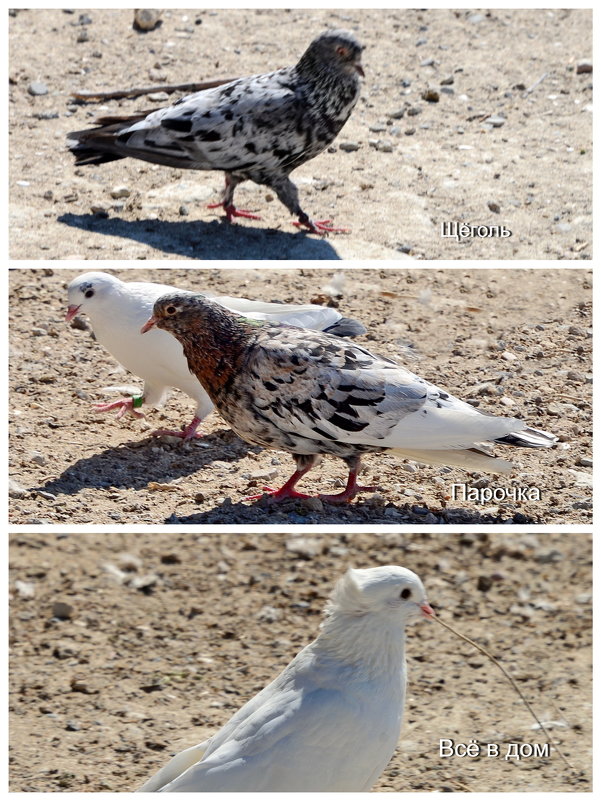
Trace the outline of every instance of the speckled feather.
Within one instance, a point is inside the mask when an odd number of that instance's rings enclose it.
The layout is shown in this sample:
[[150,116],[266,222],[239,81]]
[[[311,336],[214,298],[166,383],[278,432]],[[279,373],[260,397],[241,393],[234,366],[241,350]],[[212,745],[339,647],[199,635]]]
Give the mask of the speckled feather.
[[318,454],[338,455],[353,468],[362,453],[391,450],[405,456],[431,462],[480,467],[495,472],[506,472],[512,465],[476,449],[479,442],[505,438],[505,443],[535,447],[549,446],[555,438],[526,428],[522,421],[485,414],[422,379],[389,359],[377,356],[359,345],[343,342],[329,335],[276,324],[248,321],[198,296],[171,295],[158,299],[152,313],[157,326],[171,332],[181,342],[191,371],[198,377],[225,420],[245,440],[264,447],[286,450],[294,455],[298,467],[312,466]]
[[128,156],[178,168],[200,170],[224,170],[227,178],[223,205],[232,204],[235,185],[245,180],[272,187],[287,208],[302,221],[309,219],[300,208],[296,187],[288,178],[289,173],[301,164],[315,157],[333,141],[348,119],[359,97],[360,85],[357,73],[362,72],[360,61],[362,47],[350,32],[338,30],[324,32],[313,41],[296,65],[268,73],[242,78],[221,86],[184,97],[169,107],[127,118],[105,118],[98,121],[102,127],[68,134],[69,144],[79,164],[95,164]]

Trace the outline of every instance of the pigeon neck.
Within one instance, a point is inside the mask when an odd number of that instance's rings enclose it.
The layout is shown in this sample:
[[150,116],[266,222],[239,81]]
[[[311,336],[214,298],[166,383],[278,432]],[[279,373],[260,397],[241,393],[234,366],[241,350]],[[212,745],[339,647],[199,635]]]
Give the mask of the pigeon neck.
[[250,326],[245,324],[242,318],[238,319],[224,310],[213,310],[209,318],[190,322],[185,329],[177,331],[177,337],[181,343],[191,372],[195,374],[214,403],[219,401],[222,393],[239,371],[245,348],[253,332]]
[[366,678],[373,678],[382,674],[394,675],[404,673],[405,655],[405,626],[374,613],[356,614],[337,612],[333,613],[323,621],[320,634],[315,642],[315,650],[356,667]]

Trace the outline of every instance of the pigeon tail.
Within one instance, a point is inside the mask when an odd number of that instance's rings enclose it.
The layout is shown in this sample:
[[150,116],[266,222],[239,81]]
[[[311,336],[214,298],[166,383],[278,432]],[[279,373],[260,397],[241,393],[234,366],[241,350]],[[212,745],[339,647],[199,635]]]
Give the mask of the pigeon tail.
[[547,432],[527,427],[520,431],[510,433],[500,438],[495,439],[496,443],[509,445],[518,447],[535,448],[541,448],[554,447],[557,441],[557,437]]
[[201,760],[211,740],[208,740],[186,749],[175,756],[149,780],[135,792],[158,792],[165,786],[177,778],[189,768]]
[[358,321],[351,318],[342,317],[332,325],[324,329],[323,332],[341,337],[354,337],[362,335],[366,333],[366,328]]
[[396,448],[391,451],[400,457],[428,464],[439,464],[460,467],[467,470],[476,469],[494,473],[509,473],[513,468],[512,462],[486,454],[485,452],[475,448],[460,450],[434,450],[400,449]]

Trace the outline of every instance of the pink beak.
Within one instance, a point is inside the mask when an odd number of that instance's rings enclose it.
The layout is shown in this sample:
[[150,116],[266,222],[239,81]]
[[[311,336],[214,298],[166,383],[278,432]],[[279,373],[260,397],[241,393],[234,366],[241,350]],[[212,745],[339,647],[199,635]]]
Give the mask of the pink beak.
[[140,330],[140,333],[144,334],[154,327],[156,324],[156,318],[153,316],[151,316],[142,327]]
[[81,307],[81,306],[70,305],[65,316],[65,321],[70,322],[75,316]]
[[434,617],[434,612],[430,605],[426,602],[425,602],[419,606],[423,614],[426,618],[430,618]]

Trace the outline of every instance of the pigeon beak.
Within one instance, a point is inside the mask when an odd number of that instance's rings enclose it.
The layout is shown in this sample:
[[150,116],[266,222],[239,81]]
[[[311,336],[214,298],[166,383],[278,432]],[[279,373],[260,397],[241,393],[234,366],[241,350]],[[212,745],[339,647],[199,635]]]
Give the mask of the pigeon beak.
[[359,63],[355,63],[355,65],[354,65],[356,70],[359,74],[360,76],[365,77],[365,74],[362,65]]
[[140,330],[140,333],[144,334],[154,327],[156,324],[156,318],[153,316],[151,316],[142,327]]
[[81,306],[70,305],[65,316],[65,320],[66,322],[70,322],[75,316],[81,307]]
[[426,618],[430,619],[434,617],[434,612],[430,605],[426,602],[423,603],[419,605],[422,613]]

